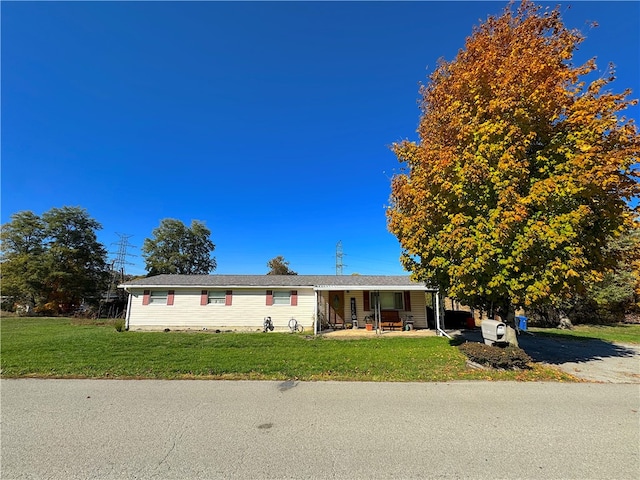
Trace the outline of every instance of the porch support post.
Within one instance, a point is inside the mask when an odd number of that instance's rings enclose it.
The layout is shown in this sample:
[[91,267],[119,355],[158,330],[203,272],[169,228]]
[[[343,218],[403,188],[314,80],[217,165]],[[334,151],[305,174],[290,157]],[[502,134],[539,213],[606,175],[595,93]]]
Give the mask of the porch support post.
[[374,295],[374,322],[375,324],[374,327],[377,335],[382,333],[381,326],[381,315],[380,296],[380,292],[375,290]]
[[317,335],[318,331],[319,313],[318,296],[318,292],[315,288],[314,291],[315,309],[314,330],[314,336]]

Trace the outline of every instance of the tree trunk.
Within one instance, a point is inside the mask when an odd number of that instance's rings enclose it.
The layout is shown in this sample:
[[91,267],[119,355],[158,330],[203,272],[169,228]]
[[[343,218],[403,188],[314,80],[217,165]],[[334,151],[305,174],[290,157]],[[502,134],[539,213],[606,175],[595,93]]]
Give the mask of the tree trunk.
[[519,347],[516,330],[511,326],[507,324],[506,329],[506,335],[505,337],[507,342],[511,345],[515,347]]
[[558,323],[557,328],[561,329],[565,329],[572,330],[573,326],[570,320],[566,314],[563,310],[559,310],[559,319]]
[[506,336],[505,340],[512,346],[519,347],[516,330],[515,329],[515,309],[509,300],[505,300],[499,307],[499,313],[502,321],[506,326]]

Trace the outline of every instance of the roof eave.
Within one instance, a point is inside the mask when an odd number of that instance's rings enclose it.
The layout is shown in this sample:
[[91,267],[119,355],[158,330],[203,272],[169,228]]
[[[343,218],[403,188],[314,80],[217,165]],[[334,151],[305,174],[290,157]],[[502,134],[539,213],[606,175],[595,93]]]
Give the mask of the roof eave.
[[200,289],[223,288],[240,289],[253,288],[276,289],[297,289],[308,288],[316,291],[327,290],[344,290],[367,291],[396,291],[400,290],[421,291],[438,291],[437,288],[419,284],[403,285],[269,285],[265,284],[249,285],[232,284],[216,285],[195,284],[191,285],[159,284],[119,284],[118,288],[129,289],[133,288],[174,289]]
[[437,291],[437,288],[431,287],[424,285],[417,285],[411,284],[413,285],[321,285],[313,286],[314,290],[345,290],[368,291],[396,291],[400,290],[423,291]]

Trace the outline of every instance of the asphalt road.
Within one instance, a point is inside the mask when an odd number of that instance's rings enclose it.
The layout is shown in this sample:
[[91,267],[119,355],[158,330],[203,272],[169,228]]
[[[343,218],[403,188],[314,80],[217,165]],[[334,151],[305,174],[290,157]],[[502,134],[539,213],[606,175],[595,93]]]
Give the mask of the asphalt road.
[[397,383],[198,381],[37,380],[23,379],[1,381],[1,479],[179,479],[226,478],[237,479],[312,478],[322,479],[433,478],[637,479],[640,471],[640,386],[632,384],[580,384],[493,382]]

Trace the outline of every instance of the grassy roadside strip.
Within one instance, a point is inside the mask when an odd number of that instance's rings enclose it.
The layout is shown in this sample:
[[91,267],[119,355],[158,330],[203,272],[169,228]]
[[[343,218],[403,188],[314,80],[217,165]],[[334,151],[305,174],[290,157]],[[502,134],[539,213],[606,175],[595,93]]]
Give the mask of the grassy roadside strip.
[[321,337],[283,333],[226,333],[220,334],[200,332],[117,332],[112,325],[77,322],[67,318],[1,318],[0,323],[1,352],[0,359],[3,378],[41,377],[46,378],[232,379],[245,380],[277,380],[296,379],[306,381],[332,380],[351,381],[392,381],[413,382],[470,380],[569,381],[576,379],[553,368],[535,364],[531,370],[511,371],[478,370],[467,367],[465,356],[444,337],[404,338],[363,338],[339,341]]
[[627,344],[640,344],[640,325],[622,324],[613,326],[609,325],[583,325],[575,326],[573,330],[564,330],[553,328],[530,328],[529,330],[537,335],[541,335],[552,336],[560,339],[575,340],[584,340],[599,339],[608,342]]

